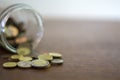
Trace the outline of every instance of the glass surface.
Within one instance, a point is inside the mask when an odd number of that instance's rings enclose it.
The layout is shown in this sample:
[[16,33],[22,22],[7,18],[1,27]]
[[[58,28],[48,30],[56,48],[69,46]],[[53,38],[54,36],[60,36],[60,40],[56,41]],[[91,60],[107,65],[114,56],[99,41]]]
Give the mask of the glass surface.
[[1,36],[2,44],[9,50],[13,52],[16,52],[16,50],[19,45],[17,42],[16,42],[18,38],[24,37],[23,39],[19,39],[18,41],[24,40],[28,39],[26,40],[31,43],[32,49],[36,49],[35,48],[39,43],[43,35],[43,25],[41,17],[38,12],[37,12],[30,7],[26,5],[18,4],[16,5],[14,5],[4,11],[1,18],[1,24],[0,28],[1,32]]

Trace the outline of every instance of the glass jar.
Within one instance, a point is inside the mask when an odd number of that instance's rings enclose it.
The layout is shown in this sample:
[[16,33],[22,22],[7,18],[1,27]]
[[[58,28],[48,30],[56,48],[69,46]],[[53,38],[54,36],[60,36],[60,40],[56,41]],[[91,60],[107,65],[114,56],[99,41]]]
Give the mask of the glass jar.
[[[33,9],[32,8],[31,6],[24,4],[14,4],[12,5],[11,5],[7,7],[0,9],[3,11],[0,11],[0,45],[6,49],[14,53],[16,53],[16,51],[20,43],[23,43],[21,42],[22,40],[24,44],[24,41],[29,41],[31,43],[33,51],[36,48],[40,41],[43,35],[43,25],[41,17],[39,13]],[[23,39],[20,39],[21,38]]]

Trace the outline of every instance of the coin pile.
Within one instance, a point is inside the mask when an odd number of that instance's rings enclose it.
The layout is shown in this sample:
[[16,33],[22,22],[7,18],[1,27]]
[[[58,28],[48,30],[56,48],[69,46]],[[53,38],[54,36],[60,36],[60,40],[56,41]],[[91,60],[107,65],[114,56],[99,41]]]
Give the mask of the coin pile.
[[10,61],[3,63],[3,67],[6,68],[12,68],[16,67],[25,68],[29,68],[33,67],[38,68],[47,68],[54,64],[55,65],[62,64],[63,62],[62,55],[59,53],[46,53],[38,55],[36,56],[38,57],[34,57],[30,56],[30,54],[34,54],[32,49],[32,45],[33,39],[29,39],[26,35],[26,30],[23,26],[25,25],[23,23],[19,23],[15,22],[16,21],[12,18],[9,18],[7,22],[6,23],[5,30],[5,34],[4,34],[9,44],[16,48],[17,55],[16,53],[16,55],[12,55],[10,58],[11,61]]
[[58,65],[63,64],[64,60],[63,62],[62,55],[59,53],[46,53],[40,54],[36,57],[34,57],[28,56],[28,54],[30,51],[25,48],[23,49],[18,49],[18,53],[17,51],[18,54],[10,56],[11,61],[10,61],[3,63],[3,67],[6,68],[13,68],[17,67],[22,68],[32,68],[30,67],[37,68],[48,68],[52,66],[50,65]]

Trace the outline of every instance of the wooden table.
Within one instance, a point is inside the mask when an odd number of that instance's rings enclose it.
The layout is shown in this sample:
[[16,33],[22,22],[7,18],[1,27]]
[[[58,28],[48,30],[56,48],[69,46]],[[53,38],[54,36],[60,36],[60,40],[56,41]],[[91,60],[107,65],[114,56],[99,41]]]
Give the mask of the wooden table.
[[45,20],[44,25],[45,31],[44,36],[37,49],[39,53],[48,52],[58,52],[62,53],[64,61],[64,64],[60,66],[52,66],[51,68],[43,70],[39,69],[21,69],[17,68],[13,69],[4,69],[2,66],[3,62],[8,61],[2,57],[4,57],[8,55],[12,55],[10,53],[1,48],[0,51],[0,80],[120,80],[120,22],[118,21],[97,21],[73,20],[69,21],[63,20]]

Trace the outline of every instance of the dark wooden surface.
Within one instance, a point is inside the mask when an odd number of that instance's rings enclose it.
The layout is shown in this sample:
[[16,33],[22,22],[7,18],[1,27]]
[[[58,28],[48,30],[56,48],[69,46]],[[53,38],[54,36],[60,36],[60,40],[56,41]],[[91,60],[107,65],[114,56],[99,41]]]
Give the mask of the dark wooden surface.
[[13,69],[4,69],[2,66],[3,62],[8,61],[2,57],[4,57],[11,54],[8,52],[1,48],[0,51],[0,80],[120,80],[120,22],[116,21],[80,21],[82,20],[76,21],[52,20],[46,20],[44,23],[45,33],[43,38],[37,49],[39,53],[48,52],[58,52],[62,53],[64,61],[64,64],[61,66],[53,66],[50,68],[46,70],[32,69],[21,69],[17,68]]

